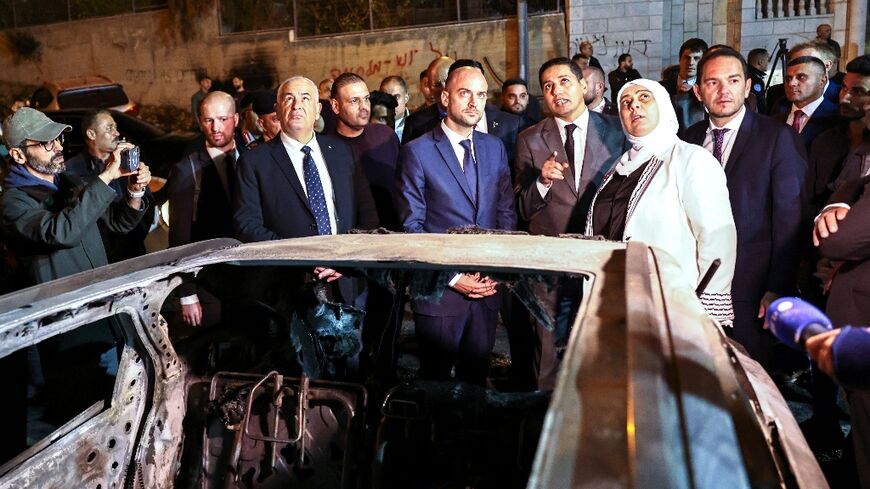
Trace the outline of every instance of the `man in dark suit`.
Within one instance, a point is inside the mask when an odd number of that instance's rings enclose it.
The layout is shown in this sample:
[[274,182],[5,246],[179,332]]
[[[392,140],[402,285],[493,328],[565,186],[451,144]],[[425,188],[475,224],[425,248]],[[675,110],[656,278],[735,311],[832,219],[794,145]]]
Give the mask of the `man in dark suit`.
[[330,234],[342,234],[356,227],[371,229],[377,227],[377,216],[364,171],[357,163],[347,144],[326,135],[315,135],[314,124],[321,109],[317,96],[317,86],[307,78],[296,76],[284,81],[278,89],[277,113],[281,122],[281,132],[278,137],[257,147],[240,159],[233,218],[236,234],[241,241],[250,242]]
[[587,40],[585,40],[580,43],[579,48],[579,52],[587,58],[588,58],[588,67],[596,67],[603,70],[603,69],[598,59],[593,56],[593,46],[591,42]]
[[747,64],[739,53],[729,48],[721,48],[710,52],[699,63],[698,80],[693,90],[710,113],[710,120],[695,124],[686,133],[686,141],[706,147],[724,166],[737,233],[737,258],[732,288],[735,321],[728,333],[744,346],[752,357],[767,367],[773,336],[763,327],[762,320],[770,302],[779,296],[794,293],[800,256],[801,233],[806,203],[805,180],[807,165],[805,153],[796,133],[783,124],[746,109],[744,102],[751,88]]
[[[844,183],[832,196],[828,205],[816,221],[813,238],[822,255],[839,263],[830,283],[830,293],[827,305],[827,313],[835,327],[851,326],[864,326],[870,323],[870,238],[870,175]],[[861,487],[870,487],[870,392],[857,390],[847,390],[851,417],[854,452]]]
[[681,46],[679,52],[679,72],[677,78],[664,80],[660,82],[666,89],[671,96],[671,100],[676,113],[679,125],[678,135],[684,139],[686,129],[694,124],[704,120],[706,116],[703,104],[694,96],[693,89],[696,83],[698,63],[709,47],[703,39],[693,38],[685,41]]
[[[838,73],[838,67],[839,57],[829,45],[812,42],[796,44],[788,51],[787,62],[800,57],[808,56],[818,58],[824,65],[828,79],[824,89],[824,98],[831,103],[837,105],[839,97],[839,93],[842,81],[842,74]],[[781,112],[789,112],[789,102],[786,97],[786,85],[779,84],[769,87],[767,94],[767,107],[771,115],[775,115]]]
[[[539,79],[547,107],[553,115],[521,133],[518,139],[516,164],[517,170],[518,212],[521,218],[529,221],[529,233],[553,236],[565,233],[582,233],[591,200],[607,173],[627,148],[624,135],[617,120],[588,110],[584,104],[585,81],[579,68],[567,58],[554,58],[543,64],[539,71]],[[543,325],[536,324],[537,337],[536,368],[539,389],[552,389],[555,384],[558,362],[553,333]],[[557,294],[543,291],[539,296],[543,298],[551,315],[556,318]]]
[[[232,96],[224,92],[210,92],[202,101],[199,107],[199,124],[204,135],[204,143],[194,152],[181,159],[171,170],[168,182],[168,195],[170,212],[169,247],[178,246],[214,238],[233,237],[232,220],[232,195],[236,172],[236,161],[244,149],[234,138],[234,129],[239,119]],[[188,327],[217,322],[218,301],[209,292],[192,283],[184,283],[176,292],[180,300],[182,319]]]
[[788,103],[780,105],[774,118],[791,126],[799,134],[808,151],[814,139],[820,134],[835,125],[838,111],[837,104],[825,98],[824,93],[828,81],[823,60],[810,56],[802,56],[790,60],[787,65],[786,72],[786,98]]
[[591,111],[606,115],[617,116],[618,112],[616,105],[606,98],[604,94],[606,89],[604,79],[604,72],[599,68],[590,66],[582,70],[587,87],[586,93],[584,96],[584,103]]
[[[507,157],[503,144],[498,138],[476,131],[475,127],[482,116],[487,97],[487,84],[483,74],[473,67],[461,67],[451,73],[441,94],[441,103],[447,110],[447,118],[431,131],[404,146],[401,154],[402,218],[406,232],[444,233],[450,228],[473,225],[488,229],[514,230],[516,222]],[[454,277],[438,301],[416,300],[412,302],[416,331],[420,349],[420,377],[438,380],[447,379],[455,363],[457,379],[483,385],[488,372],[490,355],[495,342],[495,331],[500,300],[496,293],[497,283],[476,273],[461,273]]]

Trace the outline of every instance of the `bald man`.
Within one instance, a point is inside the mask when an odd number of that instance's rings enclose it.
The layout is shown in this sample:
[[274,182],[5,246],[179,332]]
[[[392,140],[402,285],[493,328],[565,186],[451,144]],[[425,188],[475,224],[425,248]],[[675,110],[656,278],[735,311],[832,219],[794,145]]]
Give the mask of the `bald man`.
[[[245,148],[235,143],[234,131],[239,119],[233,97],[225,92],[215,91],[205,96],[198,107],[198,122],[204,136],[204,144],[175,164],[171,171],[168,184],[168,195],[170,210],[169,247],[178,246],[214,238],[233,237],[232,220],[232,198],[236,172],[236,162]],[[207,324],[218,320],[210,315],[219,308],[209,306],[212,302],[212,296],[192,282],[184,284],[177,289],[184,324],[193,327],[203,324],[204,303]]]
[[[440,104],[446,108],[447,114],[433,129],[403,146],[400,162],[401,182],[400,212],[405,232],[444,233],[450,228],[474,225],[486,229],[513,230],[517,226],[508,158],[502,141],[495,136],[477,131],[475,127],[483,116],[487,98],[487,81],[476,67],[461,67],[452,72],[441,89]],[[448,380],[454,365],[457,380],[483,385],[488,374],[490,354],[494,345],[496,324],[500,302],[498,283],[471,270],[453,277],[441,298],[436,301],[421,299],[412,301],[421,364],[420,377],[432,380]]]

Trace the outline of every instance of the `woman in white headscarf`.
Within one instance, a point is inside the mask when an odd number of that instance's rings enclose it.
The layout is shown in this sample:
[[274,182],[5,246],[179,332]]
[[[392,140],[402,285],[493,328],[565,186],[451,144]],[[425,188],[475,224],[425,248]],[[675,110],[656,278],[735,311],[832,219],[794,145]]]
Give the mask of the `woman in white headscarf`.
[[617,95],[619,115],[624,132],[632,147],[606,176],[593,201],[587,218],[586,235],[603,235],[606,239],[622,241],[638,240],[664,251],[674,257],[679,266],[684,285],[696,288],[717,258],[722,262],[701,295],[701,301],[710,316],[729,326],[732,321],[731,287],[736,257],[736,233],[724,171],[715,158],[704,148],[681,141],[677,138],[678,122],[667,91],[656,81],[641,79],[628,82]]

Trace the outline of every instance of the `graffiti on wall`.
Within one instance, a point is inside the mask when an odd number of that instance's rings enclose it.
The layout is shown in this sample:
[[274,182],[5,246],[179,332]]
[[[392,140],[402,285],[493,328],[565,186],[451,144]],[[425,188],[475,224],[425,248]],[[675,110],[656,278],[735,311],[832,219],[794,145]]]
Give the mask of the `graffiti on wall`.
[[579,52],[579,48],[582,41],[588,41],[592,43],[595,55],[602,57],[611,56],[615,59],[620,55],[624,53],[635,54],[646,57],[648,48],[652,41],[648,39],[636,40],[631,39],[627,40],[608,38],[606,34],[592,34],[590,38],[582,39],[578,36],[571,42],[574,52]]
[[349,72],[354,73],[362,77],[367,77],[378,74],[387,75],[395,73],[396,71],[401,72],[403,68],[408,67],[413,64],[415,56],[419,51],[418,49],[412,49],[390,56],[374,58],[368,60],[356,66],[334,67],[330,69],[329,74],[333,79],[342,73]]
[[190,68],[188,69],[165,69],[157,70],[127,69],[125,72],[125,82],[140,83],[150,83],[159,82],[174,83],[187,81],[196,82],[199,70]]

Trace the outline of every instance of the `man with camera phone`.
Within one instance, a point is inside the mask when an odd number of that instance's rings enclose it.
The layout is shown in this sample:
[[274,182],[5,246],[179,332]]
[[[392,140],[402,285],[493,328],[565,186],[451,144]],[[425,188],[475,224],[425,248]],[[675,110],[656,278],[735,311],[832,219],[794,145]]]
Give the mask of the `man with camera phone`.
[[[122,173],[133,173],[139,165],[139,148],[123,141],[111,113],[107,110],[100,109],[89,112],[82,117],[81,126],[85,147],[83,151],[66,162],[66,171],[86,181],[90,181],[105,170],[108,161],[117,149],[121,159]],[[112,231],[104,220],[100,220],[98,225],[109,263],[113,263],[146,254],[144,242],[155,219],[155,200],[146,186],[142,198],[145,210],[144,216],[134,228],[125,234]],[[108,185],[116,192],[115,203],[125,200],[128,178],[124,176],[111,181]]]
[[[3,131],[12,164],[3,182],[3,192],[0,198],[0,233],[17,260],[16,288],[23,288],[108,264],[97,224],[100,220],[113,232],[122,234],[130,231],[141,221],[145,211],[143,197],[151,176],[148,167],[142,163],[135,173],[124,173],[121,168],[121,147],[116,148],[106,160],[105,168],[94,178],[85,180],[65,172],[63,149],[64,133],[71,130],[70,126],[56,123],[37,110],[24,107],[5,120]],[[119,179],[126,181],[123,198],[116,202],[117,194],[109,185]]]

